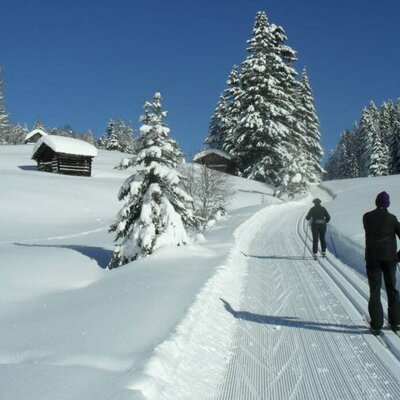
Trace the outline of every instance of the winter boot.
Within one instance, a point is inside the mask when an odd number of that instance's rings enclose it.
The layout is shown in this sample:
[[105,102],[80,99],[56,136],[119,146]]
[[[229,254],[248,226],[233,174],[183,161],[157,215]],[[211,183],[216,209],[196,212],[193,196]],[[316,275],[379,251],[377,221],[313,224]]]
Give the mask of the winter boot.
[[370,327],[369,328],[371,333],[375,336],[379,336],[381,332],[381,331],[382,330],[378,329],[373,328],[370,324]]
[[313,255],[313,259],[316,260],[317,260],[317,255],[315,252]]
[[326,252],[322,252],[322,257],[325,258],[326,256]]

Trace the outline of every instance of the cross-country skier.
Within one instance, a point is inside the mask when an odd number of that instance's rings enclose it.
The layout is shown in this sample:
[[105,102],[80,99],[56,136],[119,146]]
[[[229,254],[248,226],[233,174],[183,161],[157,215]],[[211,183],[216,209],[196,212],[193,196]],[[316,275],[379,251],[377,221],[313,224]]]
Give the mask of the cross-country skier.
[[390,204],[390,200],[389,196],[386,192],[382,192],[377,195],[375,203],[376,209],[366,213],[363,217],[363,221],[366,237],[366,249],[365,253],[366,267],[370,292],[369,304],[368,305],[370,317],[370,327],[373,334],[378,335],[383,325],[383,310],[381,302],[380,294],[382,283],[382,273],[385,283],[388,300],[388,316],[391,329],[397,332],[399,331],[400,315],[400,308],[399,293],[396,289],[396,272],[397,252],[396,234],[400,239],[400,224],[395,216],[389,213],[387,209]]
[[326,240],[325,242],[326,225],[330,220],[330,216],[325,208],[321,206],[321,200],[317,198],[313,200],[314,206],[311,208],[306,216],[306,220],[311,222],[311,228],[313,240],[313,256],[315,260],[317,258],[318,244],[318,239],[320,239],[322,256],[325,257],[326,251]]

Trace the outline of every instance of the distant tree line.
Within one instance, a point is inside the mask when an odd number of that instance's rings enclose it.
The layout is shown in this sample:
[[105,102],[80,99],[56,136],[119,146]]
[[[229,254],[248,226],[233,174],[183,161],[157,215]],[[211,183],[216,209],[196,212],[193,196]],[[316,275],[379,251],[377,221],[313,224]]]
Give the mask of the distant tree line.
[[297,60],[295,51],[286,44],[287,37],[282,27],[269,22],[265,12],[259,12],[256,16],[252,37],[248,42],[248,55],[240,67],[234,66],[227,80],[228,87],[221,94],[214,113],[210,120],[208,136],[204,143],[209,147],[225,151],[232,156],[238,168],[239,175],[269,183],[277,187],[277,194],[299,192],[304,190],[308,183],[320,182],[323,170],[320,164],[323,154],[320,139],[319,122],[314,105],[314,100],[306,70],[304,68],[301,78],[297,81],[297,73],[292,64]]
[[372,101],[368,106],[363,109],[360,120],[354,125],[352,129],[346,129],[341,135],[338,143],[336,147],[331,153],[326,166],[326,174],[325,179],[342,179],[360,177],[368,177],[400,174],[400,99],[395,103],[391,100],[384,102],[381,107],[377,107]]

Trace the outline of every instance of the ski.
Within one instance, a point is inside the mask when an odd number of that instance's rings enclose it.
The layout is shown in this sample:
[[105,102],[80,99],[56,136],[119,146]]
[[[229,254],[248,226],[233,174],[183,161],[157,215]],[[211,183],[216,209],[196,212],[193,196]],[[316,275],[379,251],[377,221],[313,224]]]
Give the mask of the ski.
[[372,336],[374,336],[380,343],[383,347],[387,349],[388,347],[386,343],[383,339],[382,337],[382,333],[381,330],[379,334],[374,334],[370,327],[369,323],[366,317],[364,316],[362,317],[365,324],[368,328]]

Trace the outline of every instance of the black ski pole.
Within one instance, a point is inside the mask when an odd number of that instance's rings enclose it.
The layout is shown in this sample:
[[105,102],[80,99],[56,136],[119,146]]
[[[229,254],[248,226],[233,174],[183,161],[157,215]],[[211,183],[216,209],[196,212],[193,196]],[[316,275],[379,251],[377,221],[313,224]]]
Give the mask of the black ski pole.
[[307,223],[305,224],[307,224],[305,236],[304,245],[303,260],[305,260],[306,247],[308,232],[308,228],[309,224]]
[[329,231],[329,235],[331,239],[332,245],[334,250],[335,256],[337,259],[337,254],[335,246],[331,233]]

